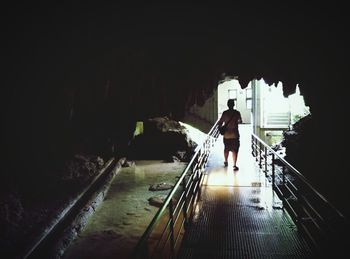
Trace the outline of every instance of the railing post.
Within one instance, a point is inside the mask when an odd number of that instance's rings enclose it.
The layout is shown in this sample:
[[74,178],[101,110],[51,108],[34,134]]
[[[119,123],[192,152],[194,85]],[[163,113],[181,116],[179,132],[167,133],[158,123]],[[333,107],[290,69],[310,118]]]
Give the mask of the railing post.
[[283,199],[282,200],[283,207],[285,207],[286,199],[284,192],[285,194],[285,181],[286,183],[285,178],[285,165],[283,165],[282,168],[282,184],[283,188],[282,195]]
[[267,150],[266,146],[264,146],[264,150],[265,164],[265,178],[267,175]]
[[205,164],[206,166],[209,157],[211,145],[210,144],[210,138],[208,138],[205,140],[206,146],[205,160]]
[[175,247],[174,230],[174,225],[173,208],[172,200],[170,200],[169,207],[170,226],[170,238],[171,258],[174,258],[175,256]]
[[198,180],[200,175],[201,165],[201,159],[203,152],[203,150],[202,150],[198,153],[197,162],[197,175],[196,180]]
[[[201,154],[200,155],[201,151],[202,150],[200,150],[197,155],[196,159],[194,161],[194,165],[193,165],[195,169],[193,172],[193,176],[192,180],[195,187],[196,184],[198,180],[199,182],[199,169],[200,171],[199,165],[200,167],[199,162]],[[194,187],[192,193],[194,194],[196,193],[196,189]]]
[[259,141],[259,153],[258,151],[259,155],[259,167],[262,168],[262,151],[261,144]]
[[[329,241],[338,236],[340,237],[343,232],[345,233],[349,224],[345,217],[317,191],[301,173],[257,136],[252,133],[252,154],[258,154],[259,158],[256,155],[256,161],[262,170],[262,159],[265,159],[265,177],[268,169],[271,170],[272,182],[272,191],[273,199],[276,193],[279,200],[282,200],[282,209],[285,209],[292,217],[292,219],[297,226],[302,228],[305,235],[317,250],[317,254],[322,251],[322,247],[325,243],[329,247]],[[271,169],[267,168],[268,152],[271,157]],[[341,246],[336,245],[336,249],[332,249],[332,253]],[[340,238],[334,242],[339,242]],[[341,229],[344,225],[345,230]]]
[[275,164],[274,160],[275,162],[275,156],[273,152],[272,155],[272,185],[274,189],[275,185]]
[[182,184],[183,184],[184,198],[183,214],[184,218],[184,228],[186,229],[188,222],[187,208],[188,204],[187,198],[187,194],[186,181],[184,177]]
[[255,137],[254,149],[255,151],[255,156],[257,162],[258,160],[258,141]]
[[251,135],[251,151],[253,158],[254,156],[254,137],[255,136]]

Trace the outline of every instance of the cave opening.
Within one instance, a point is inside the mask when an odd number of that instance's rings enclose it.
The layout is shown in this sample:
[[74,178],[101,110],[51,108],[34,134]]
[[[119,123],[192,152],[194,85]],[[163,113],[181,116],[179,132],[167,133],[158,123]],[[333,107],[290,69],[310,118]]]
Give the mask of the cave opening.
[[[284,94],[283,85],[280,81],[274,84],[267,84],[263,78],[259,79],[254,79],[249,82],[245,88],[242,87],[237,77],[230,77],[218,82],[217,88],[213,90],[212,95],[207,98],[202,106],[196,104],[189,108],[190,113],[207,121],[213,123],[220,117],[223,111],[227,109],[227,99],[235,99],[235,109],[240,111],[242,118],[242,123],[246,125],[241,130],[247,130],[254,133],[271,146],[277,144],[282,141],[284,132],[292,129],[294,124],[306,116],[311,116],[310,107],[305,104],[304,96],[300,92],[299,85],[296,84],[295,91],[287,96]],[[200,126],[202,125],[196,125],[205,132],[209,130]]]

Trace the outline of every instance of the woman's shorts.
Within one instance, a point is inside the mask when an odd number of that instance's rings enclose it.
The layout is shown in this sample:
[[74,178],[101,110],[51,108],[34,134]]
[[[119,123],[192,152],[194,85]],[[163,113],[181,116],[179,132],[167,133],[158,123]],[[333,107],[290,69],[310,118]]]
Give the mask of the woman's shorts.
[[240,143],[239,139],[233,138],[235,139],[226,139],[224,138],[223,140],[225,149],[223,150],[228,151],[235,151],[237,153],[239,149],[240,145]]

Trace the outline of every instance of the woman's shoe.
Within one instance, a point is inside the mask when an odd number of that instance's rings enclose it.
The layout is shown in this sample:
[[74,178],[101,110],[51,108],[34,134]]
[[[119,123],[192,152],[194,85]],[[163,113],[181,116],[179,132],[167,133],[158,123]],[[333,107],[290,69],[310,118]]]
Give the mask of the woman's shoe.
[[236,166],[233,166],[233,170],[236,171],[240,169]]
[[224,167],[227,167],[228,166],[228,162],[224,162]]

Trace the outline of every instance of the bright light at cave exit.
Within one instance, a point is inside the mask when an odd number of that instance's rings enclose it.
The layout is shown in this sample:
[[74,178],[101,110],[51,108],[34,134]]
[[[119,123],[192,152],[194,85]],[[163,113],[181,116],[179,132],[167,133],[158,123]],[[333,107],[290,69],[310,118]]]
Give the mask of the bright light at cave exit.
[[264,113],[286,112],[290,113],[291,123],[295,123],[299,119],[309,114],[310,113],[308,105],[306,107],[303,97],[300,93],[299,86],[297,85],[295,93],[288,96],[287,98],[283,96],[283,91],[282,84],[280,81],[277,86],[273,85],[269,86],[267,84],[261,87]]

